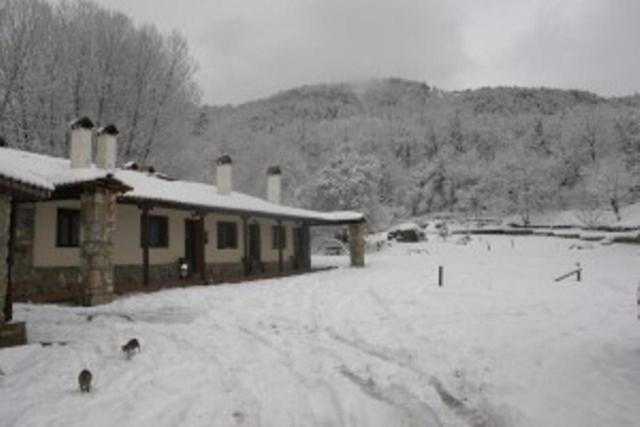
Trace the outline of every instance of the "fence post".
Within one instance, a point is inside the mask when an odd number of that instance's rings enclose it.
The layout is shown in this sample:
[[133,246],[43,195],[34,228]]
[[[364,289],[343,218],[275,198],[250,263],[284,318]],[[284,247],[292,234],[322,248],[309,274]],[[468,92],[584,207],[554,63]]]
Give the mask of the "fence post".
[[637,317],[639,321],[640,319],[640,282],[638,283],[637,292]]
[[576,273],[577,281],[580,282],[581,282],[581,276],[582,270],[581,266],[579,262],[577,262],[576,264],[577,270],[576,268]]

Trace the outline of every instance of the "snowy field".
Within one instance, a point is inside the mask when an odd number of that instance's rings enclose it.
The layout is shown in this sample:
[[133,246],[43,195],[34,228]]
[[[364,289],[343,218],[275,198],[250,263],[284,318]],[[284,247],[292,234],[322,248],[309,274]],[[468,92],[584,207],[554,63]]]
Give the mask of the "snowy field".
[[[253,283],[172,290],[124,298],[97,308],[17,305],[17,317],[28,322],[30,346],[0,350],[0,426],[429,426],[504,425],[533,426],[637,426],[640,422],[640,323],[636,316],[636,289],[640,276],[640,246],[616,245],[585,250],[568,250],[575,241],[538,237],[510,238],[477,237],[467,246],[439,242],[396,246],[367,258],[366,269],[340,268],[332,271]],[[77,375],[85,366],[93,372],[95,389],[88,395],[78,392]],[[127,362],[119,348],[133,336],[141,340],[142,352]],[[574,268],[576,262],[583,263],[583,281],[553,282],[553,278]],[[444,288],[437,287],[437,265],[445,266]],[[331,262],[347,265],[345,257],[314,259],[317,264]],[[68,343],[42,346],[35,342]]]

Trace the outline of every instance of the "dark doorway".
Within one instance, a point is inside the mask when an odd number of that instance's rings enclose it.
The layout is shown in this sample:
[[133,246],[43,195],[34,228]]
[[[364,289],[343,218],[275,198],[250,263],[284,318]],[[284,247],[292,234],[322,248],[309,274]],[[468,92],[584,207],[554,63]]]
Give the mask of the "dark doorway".
[[263,270],[261,262],[261,249],[260,228],[259,224],[254,223],[249,225],[249,251],[248,255],[249,261],[249,271],[252,273],[262,272]]
[[185,219],[185,259],[189,266],[189,277],[193,277],[197,275],[204,279],[204,222],[202,218],[196,219]]

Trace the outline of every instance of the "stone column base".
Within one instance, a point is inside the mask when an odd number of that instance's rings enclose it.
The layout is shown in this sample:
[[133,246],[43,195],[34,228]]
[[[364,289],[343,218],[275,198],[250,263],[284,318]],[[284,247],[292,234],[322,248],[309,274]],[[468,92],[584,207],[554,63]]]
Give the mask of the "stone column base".
[[111,303],[115,298],[113,294],[91,294],[89,295],[84,295],[81,304],[85,306],[93,306]]
[[26,329],[26,324],[23,322],[13,322],[9,323],[6,323],[0,327],[0,348],[7,347],[23,345],[27,344]]
[[350,224],[348,227],[350,256],[351,266],[356,267],[363,267],[365,264],[365,224],[363,223]]

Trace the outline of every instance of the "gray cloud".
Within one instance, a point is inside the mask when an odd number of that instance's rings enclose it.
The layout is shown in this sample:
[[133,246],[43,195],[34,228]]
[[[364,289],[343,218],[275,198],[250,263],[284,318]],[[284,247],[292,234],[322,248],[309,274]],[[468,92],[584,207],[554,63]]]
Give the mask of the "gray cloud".
[[640,37],[640,28],[637,24],[637,19],[640,15],[640,2],[633,0],[620,0],[612,2],[596,1],[568,2],[573,7],[542,7],[536,15],[534,25],[527,31],[515,38],[512,47],[508,49],[496,64],[505,83],[511,79],[514,83],[588,89],[604,95],[630,94],[640,89],[640,56],[638,52],[638,41]]
[[244,0],[240,2],[216,0],[183,0],[179,2],[161,2],[149,0],[97,0],[101,4],[124,11],[140,22],[154,22],[163,30],[177,29],[188,39],[200,67],[198,76],[207,102],[217,104],[250,100],[295,86],[322,82],[351,81],[377,77],[394,76],[420,80],[448,89],[504,84],[535,86],[579,87],[606,95],[632,93],[640,88],[640,57],[635,51],[640,29],[634,21],[640,14],[640,2],[633,0],[602,1],[594,0],[536,0],[517,2],[509,0],[461,0],[454,2],[439,0]]

